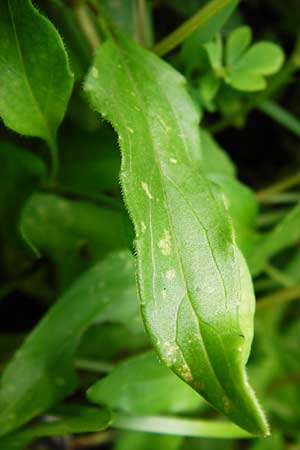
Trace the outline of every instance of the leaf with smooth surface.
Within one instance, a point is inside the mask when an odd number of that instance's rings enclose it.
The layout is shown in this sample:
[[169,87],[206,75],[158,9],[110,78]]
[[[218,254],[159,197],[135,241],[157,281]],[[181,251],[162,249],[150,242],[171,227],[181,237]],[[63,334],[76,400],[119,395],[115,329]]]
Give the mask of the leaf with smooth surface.
[[235,243],[231,223],[221,190],[201,173],[201,150],[199,138],[198,117],[193,104],[185,89],[182,76],[154,55],[120,37],[117,43],[110,41],[100,48],[85,84],[85,89],[93,107],[110,120],[119,135],[122,157],[121,181],[128,209],[135,226],[138,263],[138,279],[144,320],[153,343],[162,360],[178,375],[234,421],[253,433],[267,434],[267,426],[263,414],[247,381],[244,365],[249,355],[253,331],[254,296],[248,269]]
[[239,60],[235,66],[236,70],[241,70],[248,71],[254,74],[263,75],[271,75],[277,72],[281,67],[283,63],[284,59],[284,54],[281,48],[277,45],[271,42],[262,41],[253,45]]
[[185,383],[177,377],[167,368],[160,362],[155,354],[150,352],[127,359],[118,364],[108,376],[100,380],[89,388],[87,394],[90,401],[107,406],[115,410],[122,410],[130,413],[145,414],[152,414],[160,412],[169,412],[178,413],[199,408],[204,403],[200,397]]
[[240,70],[234,70],[228,77],[228,83],[233,87],[238,90],[244,91],[253,92],[265,89],[267,84],[263,76],[257,73],[250,72],[247,70],[242,69]]
[[110,255],[79,278],[74,283],[49,311],[34,329],[7,366],[1,378],[0,391],[0,436],[10,432],[44,411],[72,392],[77,385],[78,381],[73,366],[74,355],[81,336],[90,324],[103,313],[103,320],[109,316],[108,311],[110,302],[115,302],[114,311],[115,316],[119,314],[118,305],[128,297],[128,290],[134,286],[133,257],[126,251]]
[[39,137],[47,141],[51,148],[55,147],[57,129],[64,115],[71,92],[73,83],[73,77],[69,68],[67,57],[62,41],[54,26],[34,8],[29,0],[3,0],[0,4],[0,115],[7,127],[23,135]]
[[250,44],[252,39],[252,32],[250,27],[246,26],[241,26],[243,27],[239,27],[232,32],[227,40],[225,49],[226,59],[226,65],[229,66],[233,65],[242,55],[246,50]]

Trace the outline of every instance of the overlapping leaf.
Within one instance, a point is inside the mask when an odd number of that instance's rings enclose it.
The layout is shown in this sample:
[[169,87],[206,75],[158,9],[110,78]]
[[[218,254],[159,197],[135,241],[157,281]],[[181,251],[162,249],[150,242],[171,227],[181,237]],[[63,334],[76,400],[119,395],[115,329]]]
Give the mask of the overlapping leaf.
[[67,57],[62,41],[54,26],[33,7],[30,0],[2,0],[0,6],[0,116],[8,127],[21,134],[43,138],[54,150],[56,138],[56,131],[64,115],[71,92],[73,82],[73,78],[69,68]]
[[[121,313],[117,304],[126,302],[126,298],[132,299],[135,288],[133,265],[133,259],[128,251],[111,255],[80,277],[49,311],[25,341],[6,368],[1,379],[0,390],[0,436],[12,431],[47,409],[74,390],[78,382],[74,368],[74,354],[82,334],[91,323],[96,320],[115,320]],[[136,308],[134,301],[132,309]],[[110,303],[115,303],[113,308]]]
[[92,104],[102,115],[110,120],[118,133],[123,157],[121,177],[126,203],[135,226],[138,263],[138,279],[144,320],[154,345],[162,360],[178,375],[234,421],[251,432],[259,434],[268,433],[263,414],[247,381],[244,366],[249,354],[252,339],[254,299],[249,272],[235,242],[231,223],[222,191],[201,172],[201,151],[197,126],[198,116],[184,86],[184,79],[173,69],[153,55],[122,38],[118,37],[117,42],[110,41],[98,51],[94,65],[84,86]]

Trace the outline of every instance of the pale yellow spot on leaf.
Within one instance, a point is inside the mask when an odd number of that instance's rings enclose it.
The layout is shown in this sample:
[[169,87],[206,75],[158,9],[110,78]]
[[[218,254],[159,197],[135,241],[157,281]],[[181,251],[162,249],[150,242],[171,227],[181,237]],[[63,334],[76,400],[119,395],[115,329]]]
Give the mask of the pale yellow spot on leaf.
[[145,182],[141,182],[142,189],[143,189],[146,194],[148,198],[152,200],[153,198],[153,197],[150,191],[147,183]]

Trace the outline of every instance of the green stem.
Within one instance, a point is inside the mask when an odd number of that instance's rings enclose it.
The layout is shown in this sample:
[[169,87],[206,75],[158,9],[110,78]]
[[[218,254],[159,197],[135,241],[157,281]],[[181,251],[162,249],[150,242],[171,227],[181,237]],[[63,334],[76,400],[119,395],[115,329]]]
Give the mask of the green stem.
[[144,47],[146,47],[146,43],[145,24],[145,0],[136,0],[136,12],[137,22],[136,26],[137,34],[137,39],[140,45]]
[[265,100],[258,104],[258,109],[267,115],[275,121],[293,133],[298,137],[300,137],[300,120],[284,109],[278,104],[271,100]]
[[268,276],[279,284],[285,287],[290,287],[294,285],[295,284],[292,279],[291,279],[286,275],[271,264],[267,264],[265,268],[264,267],[264,271]]
[[173,32],[163,39],[159,43],[154,46],[153,50],[157,55],[162,56],[169,52],[175,48],[186,39],[195,31],[200,27],[204,25],[221,10],[228,5],[234,2],[234,0],[213,0],[203,7],[193,16],[185,22]]
[[56,137],[53,140],[52,138],[48,140],[48,145],[50,150],[51,156],[51,168],[50,177],[51,181],[55,180],[57,178],[59,170],[59,168],[58,147]]
[[83,2],[83,4],[80,3],[74,7],[74,13],[77,19],[79,25],[82,31],[90,45],[93,50],[97,49],[100,45],[101,41],[100,42],[100,37],[98,33],[94,23],[90,15],[90,12],[87,6]]
[[257,200],[262,203],[267,202],[273,195],[287,190],[291,188],[300,184],[300,171],[297,171],[297,172],[282,180],[273,184],[266,188],[257,192],[256,195]]
[[114,365],[108,362],[104,361],[98,361],[82,358],[75,360],[75,367],[79,369],[92,372],[103,373],[109,373],[114,367]]
[[295,191],[297,192],[288,192],[275,194],[271,197],[264,199],[263,198],[263,203],[269,204],[284,205],[288,204],[287,205],[299,202],[300,200],[300,191]]
[[281,304],[287,303],[292,301],[300,299],[300,286],[294,286],[296,287],[292,287],[285,289],[280,290],[268,295],[258,299],[256,307],[259,310],[272,307],[276,305]]
[[116,428],[122,429],[139,431],[163,434],[188,436],[193,437],[219,438],[222,439],[235,439],[252,438],[256,436],[251,435],[234,424],[230,422],[207,420],[203,420],[184,418],[180,418],[168,416],[143,416],[127,415],[119,413],[114,416],[112,426]]

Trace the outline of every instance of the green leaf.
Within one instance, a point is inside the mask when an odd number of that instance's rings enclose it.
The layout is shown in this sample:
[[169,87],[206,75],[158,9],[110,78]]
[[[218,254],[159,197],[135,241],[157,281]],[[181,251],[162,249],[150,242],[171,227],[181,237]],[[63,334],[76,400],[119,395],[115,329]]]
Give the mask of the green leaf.
[[160,412],[172,412],[176,413],[193,410],[203,406],[203,402],[199,396],[185,383],[173,374],[170,370],[160,363],[156,355],[151,352],[130,358],[118,364],[114,370],[107,376],[101,379],[95,384],[90,387],[87,393],[89,400],[95,403],[106,405],[115,410],[120,410],[132,413],[143,414],[152,414]]
[[62,38],[68,54],[70,63],[71,69],[74,74],[74,78],[76,81],[80,81],[87,71],[92,54],[92,50],[86,37],[78,25],[78,21],[73,9],[62,0],[50,0],[46,2],[40,2],[39,6],[45,14],[54,24]]
[[229,66],[234,65],[244,53],[250,44],[252,39],[252,32],[250,27],[246,26],[242,26],[237,28],[232,32],[227,40],[225,49],[226,61],[226,65]]
[[209,133],[203,129],[202,129],[200,134],[201,140],[202,158],[201,165],[205,173],[210,174],[220,174],[234,178],[236,173],[236,170],[234,165],[225,151],[223,150]]
[[238,70],[234,70],[229,76],[227,80],[231,86],[238,90],[252,92],[262,90],[266,88],[266,82],[263,76],[257,73],[250,72],[246,69],[242,69]]
[[155,45],[154,50],[161,57],[181,43],[185,41],[181,57],[186,60],[187,55],[197,57],[197,49],[200,44],[210,41],[221,28],[230,16],[238,4],[238,0],[213,0],[208,2],[204,5],[191,17],[173,32],[163,39],[162,41]]
[[136,230],[136,246],[138,261],[138,277],[144,321],[153,343],[162,360],[178,375],[234,421],[253,433],[262,434],[268,433],[264,417],[246,378],[244,365],[248,356],[252,340],[254,299],[250,277],[244,261],[235,243],[230,219],[225,205],[223,192],[201,172],[201,150],[197,125],[198,119],[194,106],[184,87],[184,78],[155,56],[120,37],[117,44],[111,41],[102,46],[97,53],[94,65],[85,83],[85,89],[93,107],[110,120],[118,133],[122,154],[121,180],[127,205]]
[[38,185],[41,180],[46,177],[47,173],[46,167],[41,160],[34,154],[9,142],[0,142],[0,165],[2,173],[6,175],[0,177],[0,214],[2,219],[0,230],[6,239],[15,238],[17,234],[17,225],[21,209],[26,199]]
[[271,75],[277,72],[281,67],[283,63],[284,59],[284,54],[281,48],[277,45],[271,42],[266,41],[262,41],[253,45],[238,61],[235,66],[236,70],[248,71],[254,74],[263,75]]
[[232,162],[226,153],[208,133],[203,130],[201,131],[202,151],[203,156],[201,164],[208,178],[219,185],[226,197],[226,204],[232,220],[238,245],[241,250],[247,254],[253,249],[253,234],[256,227],[256,220],[258,212],[258,206],[253,192],[236,178],[236,170]]
[[212,69],[217,73],[218,73],[222,66],[222,43],[221,36],[218,34],[214,40],[203,45],[203,47],[207,53]]
[[282,219],[274,229],[267,233],[263,234],[257,236],[257,241],[255,246],[247,257],[247,259],[251,272],[253,276],[257,275],[262,271],[269,260],[280,251],[295,244],[300,238],[300,202]]
[[155,449],[164,450],[180,450],[183,438],[179,436],[173,436],[149,433],[138,432],[130,431],[124,431],[119,434],[116,444],[113,448],[115,450],[151,450]]
[[137,42],[144,46],[149,47],[153,44],[153,35],[150,11],[150,5],[146,2],[138,2],[135,0],[98,0],[105,8],[110,17],[122,32]]
[[281,435],[277,432],[276,432],[266,439],[259,439],[254,442],[249,448],[249,450],[281,450],[285,447],[284,442]]
[[22,212],[20,224],[23,236],[30,245],[41,253],[47,255],[55,264],[56,275],[59,287],[64,288],[80,273],[105,256],[109,251],[127,247],[127,238],[125,230],[125,219],[123,213],[117,210],[104,206],[97,205],[87,201],[77,201],[45,193],[35,193],[28,199]]
[[[133,277],[133,257],[127,252],[112,254],[80,277],[66,292],[49,311],[31,333],[17,352],[6,368],[2,376],[0,388],[0,436],[12,431],[47,409],[72,392],[78,383],[73,364],[74,355],[81,336],[90,324],[98,318],[98,322],[112,316],[109,311],[114,310],[114,317],[119,314],[118,305],[129,296],[128,289],[132,289]],[[110,301],[114,303],[113,309],[109,305]]]
[[62,41],[54,26],[34,8],[29,0],[2,0],[0,7],[0,26],[1,30],[0,45],[0,114],[6,126],[21,134],[38,137],[46,140],[50,147],[54,150],[56,139],[56,131],[64,115],[71,92],[73,83],[73,77],[69,68],[67,57]]
[[32,425],[15,433],[10,434],[0,439],[0,447],[9,450],[22,450],[30,444],[35,439],[39,437],[54,436],[61,436],[73,433],[77,433],[98,432],[107,428],[110,424],[111,420],[111,416],[108,410],[103,408],[102,409],[75,405],[70,405],[62,407],[51,413],[49,422]]

